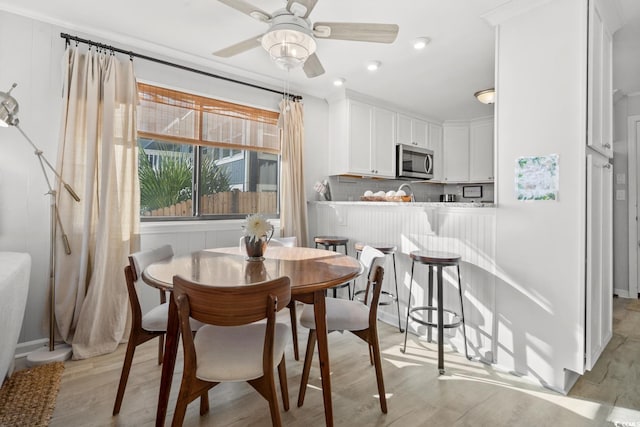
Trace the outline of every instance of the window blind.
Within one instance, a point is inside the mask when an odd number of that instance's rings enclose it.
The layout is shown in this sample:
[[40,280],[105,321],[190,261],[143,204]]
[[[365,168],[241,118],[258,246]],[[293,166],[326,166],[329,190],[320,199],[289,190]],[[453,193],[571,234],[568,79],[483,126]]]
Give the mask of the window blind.
[[229,102],[214,99],[142,83],[138,83],[139,103],[137,111],[138,135],[143,138],[158,139],[175,143],[193,144],[280,154],[280,132],[277,126],[279,113]]

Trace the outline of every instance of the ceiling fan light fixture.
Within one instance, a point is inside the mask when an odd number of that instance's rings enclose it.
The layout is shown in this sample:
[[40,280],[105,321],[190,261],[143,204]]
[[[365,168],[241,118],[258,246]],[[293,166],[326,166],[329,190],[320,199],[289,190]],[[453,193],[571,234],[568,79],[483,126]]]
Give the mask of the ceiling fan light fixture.
[[309,56],[313,54],[316,50],[316,43],[311,35],[297,29],[285,28],[275,28],[268,32],[262,37],[261,42],[262,46],[270,55],[273,60],[280,66],[285,69],[290,69],[302,66]]
[[487,89],[476,92],[474,95],[478,100],[479,101],[484,104],[494,104],[495,100],[495,89],[493,88],[489,88],[491,89]]
[[381,62],[379,61],[371,61],[366,64],[367,70],[372,71],[376,71],[380,68],[381,64]]

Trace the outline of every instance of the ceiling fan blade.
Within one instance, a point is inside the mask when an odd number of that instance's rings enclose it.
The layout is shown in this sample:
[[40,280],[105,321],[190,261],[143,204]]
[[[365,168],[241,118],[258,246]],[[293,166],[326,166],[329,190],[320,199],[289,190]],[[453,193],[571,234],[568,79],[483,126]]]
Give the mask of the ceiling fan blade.
[[313,25],[314,35],[319,38],[372,42],[383,43],[391,43],[396,39],[399,29],[398,25],[394,24],[356,23],[318,22]]
[[304,19],[308,18],[309,15],[315,6],[318,0],[288,0],[286,8],[291,13]]
[[271,14],[270,14],[251,4],[243,0],[218,0],[218,1],[251,17],[257,20],[264,22],[269,22],[272,18]]
[[308,78],[312,78],[316,77],[325,73],[325,71],[322,65],[319,60],[318,56],[314,53],[308,57],[303,66],[303,70]]
[[217,51],[212,53],[213,55],[226,58],[239,54],[256,47],[260,46],[260,39],[262,35],[259,35],[240,42]]

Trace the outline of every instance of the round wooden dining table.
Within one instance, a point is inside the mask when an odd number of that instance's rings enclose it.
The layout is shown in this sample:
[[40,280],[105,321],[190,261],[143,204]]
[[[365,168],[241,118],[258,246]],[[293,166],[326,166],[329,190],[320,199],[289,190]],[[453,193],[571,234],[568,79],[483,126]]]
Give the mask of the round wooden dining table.
[[[326,319],[325,290],[332,287],[352,280],[363,272],[362,264],[355,258],[331,251],[302,247],[274,247],[267,248],[263,261],[248,261],[243,250],[238,247],[210,249],[195,252],[185,256],[177,256],[149,265],[142,273],[143,280],[151,286],[170,291],[173,286],[173,275],[179,275],[189,280],[214,286],[228,286],[249,285],[283,276],[290,277],[292,299],[314,305],[314,310],[325,414],[326,426],[333,426],[330,372]],[[172,378],[175,365],[179,336],[177,309],[171,292],[160,389],[155,426],[163,426],[166,415]]]

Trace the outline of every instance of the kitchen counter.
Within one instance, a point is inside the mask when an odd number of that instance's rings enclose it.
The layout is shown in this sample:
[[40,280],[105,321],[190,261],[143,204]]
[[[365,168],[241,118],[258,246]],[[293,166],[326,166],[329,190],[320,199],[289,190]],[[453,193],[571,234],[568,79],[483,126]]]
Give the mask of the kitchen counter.
[[382,206],[386,207],[395,206],[409,207],[432,208],[440,207],[451,208],[496,208],[496,203],[474,202],[397,202],[375,201],[309,201],[310,204],[342,205],[369,206]]

